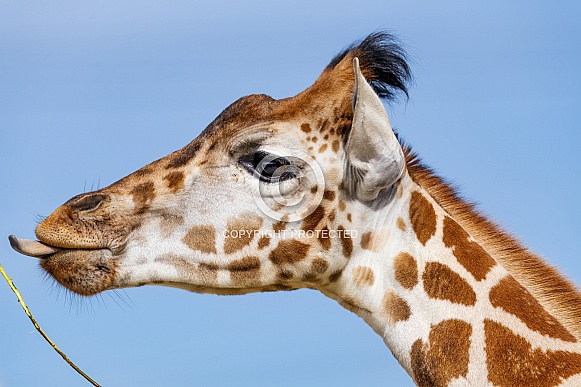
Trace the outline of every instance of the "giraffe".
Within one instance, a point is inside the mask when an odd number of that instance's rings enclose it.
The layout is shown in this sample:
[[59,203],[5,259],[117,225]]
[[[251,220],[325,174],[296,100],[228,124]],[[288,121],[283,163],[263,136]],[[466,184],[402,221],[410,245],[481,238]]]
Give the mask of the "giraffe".
[[223,111],[197,138],[183,148],[144,167],[103,189],[74,196],[36,226],[37,241],[9,237],[12,247],[20,253],[39,258],[41,267],[65,288],[86,297],[111,289],[149,285],[171,286],[196,292],[228,295],[305,288],[318,290],[361,318],[381,337],[399,362],[419,386],[470,385],[527,386],[581,385],[581,297],[574,285],[462,199],[445,181],[432,172],[394,132],[380,98],[392,99],[400,92],[406,95],[411,76],[405,53],[392,35],[378,31],[336,55],[311,87],[293,97],[277,100],[263,94],[242,97]]

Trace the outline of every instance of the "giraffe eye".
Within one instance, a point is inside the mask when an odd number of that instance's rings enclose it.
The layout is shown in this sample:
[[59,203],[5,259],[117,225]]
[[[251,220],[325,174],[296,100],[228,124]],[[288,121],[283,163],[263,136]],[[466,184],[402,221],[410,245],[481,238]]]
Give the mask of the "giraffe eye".
[[240,164],[248,171],[252,174],[256,176],[262,181],[270,183],[276,183],[295,178],[299,175],[299,168],[291,163],[291,161],[284,157],[278,156],[261,151],[241,157],[239,160]]

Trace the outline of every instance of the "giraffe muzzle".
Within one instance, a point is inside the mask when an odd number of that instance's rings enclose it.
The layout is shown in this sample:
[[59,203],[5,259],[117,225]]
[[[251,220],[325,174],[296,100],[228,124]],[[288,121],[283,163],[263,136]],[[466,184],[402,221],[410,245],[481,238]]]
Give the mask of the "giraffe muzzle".
[[21,254],[37,258],[43,258],[45,257],[63,250],[63,249],[48,245],[45,244],[39,241],[23,239],[19,239],[13,235],[9,235],[9,240],[11,247],[16,251]]

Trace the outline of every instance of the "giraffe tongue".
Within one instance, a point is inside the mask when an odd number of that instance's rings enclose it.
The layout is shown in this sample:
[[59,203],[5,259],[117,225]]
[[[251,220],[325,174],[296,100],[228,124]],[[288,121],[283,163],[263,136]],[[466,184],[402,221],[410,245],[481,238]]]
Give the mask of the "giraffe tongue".
[[10,235],[9,238],[10,244],[13,249],[18,252],[25,255],[37,258],[41,258],[47,255],[53,254],[63,249],[47,245],[42,243],[38,241],[22,239],[17,239],[14,235]]

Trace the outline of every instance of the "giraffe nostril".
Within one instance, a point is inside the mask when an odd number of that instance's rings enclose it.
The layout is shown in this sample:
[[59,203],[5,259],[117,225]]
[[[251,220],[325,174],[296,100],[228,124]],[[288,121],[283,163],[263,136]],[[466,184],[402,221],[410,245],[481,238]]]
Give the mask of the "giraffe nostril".
[[90,194],[83,196],[76,200],[71,200],[67,203],[71,208],[72,210],[77,212],[84,211],[88,211],[93,210],[99,207],[102,202],[104,201],[107,196],[103,194]]

